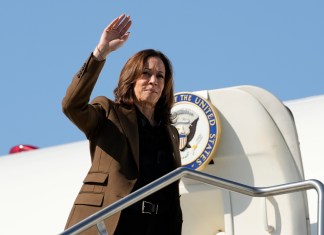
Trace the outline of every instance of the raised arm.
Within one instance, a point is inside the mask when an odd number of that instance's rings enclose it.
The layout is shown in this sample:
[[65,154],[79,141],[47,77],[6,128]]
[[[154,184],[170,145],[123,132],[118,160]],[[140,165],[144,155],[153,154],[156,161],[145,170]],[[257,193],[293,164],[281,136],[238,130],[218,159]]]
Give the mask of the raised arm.
[[90,97],[105,62],[106,56],[111,52],[116,50],[122,46],[128,38],[129,34],[128,30],[131,25],[130,17],[123,14],[112,21],[105,29],[102,34],[98,44],[92,54],[74,77],[66,92],[66,94],[62,102],[62,109],[65,114],[75,125],[85,133],[89,139],[98,126],[102,111],[100,107],[89,104]]

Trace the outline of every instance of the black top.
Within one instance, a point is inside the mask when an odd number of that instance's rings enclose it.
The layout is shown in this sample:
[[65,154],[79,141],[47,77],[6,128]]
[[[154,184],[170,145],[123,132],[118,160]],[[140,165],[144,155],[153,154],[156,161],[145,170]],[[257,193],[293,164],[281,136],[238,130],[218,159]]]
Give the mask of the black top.
[[[168,173],[175,169],[176,167],[172,152],[171,142],[166,129],[166,126],[160,123],[159,125],[153,127],[145,116],[136,108],[137,118],[138,122],[139,140],[139,170],[140,174],[136,183],[133,190],[134,191],[142,187]],[[149,196],[144,200],[147,200],[155,203],[159,203],[163,201],[167,201],[174,197],[175,189],[177,186],[177,184],[172,184]]]

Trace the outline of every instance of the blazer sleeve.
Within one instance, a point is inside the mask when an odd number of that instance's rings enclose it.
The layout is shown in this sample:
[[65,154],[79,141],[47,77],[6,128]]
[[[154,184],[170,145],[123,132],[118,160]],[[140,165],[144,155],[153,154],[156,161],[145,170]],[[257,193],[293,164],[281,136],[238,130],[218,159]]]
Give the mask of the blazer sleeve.
[[73,78],[72,82],[67,89],[66,94],[62,101],[62,109],[64,113],[80,130],[84,132],[88,139],[92,133],[98,125],[100,117],[101,108],[89,104],[90,97],[94,87],[98,79],[100,73],[104,65],[105,61],[99,61],[94,58],[92,53],[78,72]]

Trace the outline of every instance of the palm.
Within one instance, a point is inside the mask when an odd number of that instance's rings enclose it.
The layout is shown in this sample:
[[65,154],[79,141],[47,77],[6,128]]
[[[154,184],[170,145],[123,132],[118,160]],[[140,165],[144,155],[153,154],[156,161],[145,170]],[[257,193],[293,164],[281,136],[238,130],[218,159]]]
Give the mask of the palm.
[[118,48],[122,46],[125,41],[125,40],[120,39],[120,36],[118,32],[116,31],[104,31],[103,36],[102,34],[102,39],[100,40],[100,44],[102,40],[102,42],[105,46],[106,47],[110,49],[110,51],[114,51],[118,49]]

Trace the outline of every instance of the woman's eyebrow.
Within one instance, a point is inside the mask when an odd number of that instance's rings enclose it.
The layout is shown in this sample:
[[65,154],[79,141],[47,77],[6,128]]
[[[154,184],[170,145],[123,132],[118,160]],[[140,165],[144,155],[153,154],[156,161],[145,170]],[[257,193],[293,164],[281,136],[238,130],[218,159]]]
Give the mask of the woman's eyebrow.
[[[144,70],[147,70],[152,71],[152,69],[148,67],[144,67]],[[165,71],[159,70],[156,72],[164,74],[164,72]]]
[[166,74],[162,71],[158,71],[159,74],[164,74],[162,75]]

